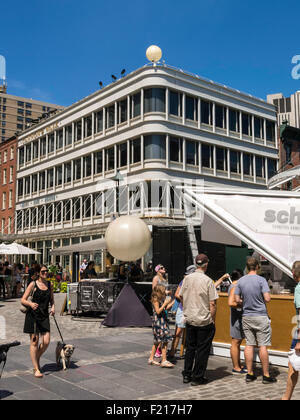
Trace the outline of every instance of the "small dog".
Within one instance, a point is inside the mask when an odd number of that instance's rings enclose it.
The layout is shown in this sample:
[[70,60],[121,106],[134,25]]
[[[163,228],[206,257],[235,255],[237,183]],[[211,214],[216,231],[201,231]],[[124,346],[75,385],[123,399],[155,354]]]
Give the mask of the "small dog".
[[59,367],[61,360],[63,365],[63,369],[65,370],[70,367],[71,358],[75,349],[74,345],[69,344],[65,344],[61,342],[57,342],[56,353],[56,362]]

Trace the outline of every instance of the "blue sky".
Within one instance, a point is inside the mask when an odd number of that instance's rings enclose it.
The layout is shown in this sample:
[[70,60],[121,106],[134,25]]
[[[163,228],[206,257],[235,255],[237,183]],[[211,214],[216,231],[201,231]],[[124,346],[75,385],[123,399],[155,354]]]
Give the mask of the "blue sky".
[[299,27],[300,5],[299,0],[273,1],[259,0],[131,0],[125,1],[83,0],[16,0],[1,4],[0,42],[0,54],[6,57],[8,93],[43,100],[62,105],[69,105],[98,89],[100,79],[105,85],[111,83],[111,74],[118,76],[123,68],[130,72],[146,64],[145,51],[150,44],[157,44],[163,49],[163,60],[168,64],[197,74],[264,99],[268,93],[282,92],[286,96],[300,89],[300,81],[292,78],[292,57],[300,54],[300,31]]

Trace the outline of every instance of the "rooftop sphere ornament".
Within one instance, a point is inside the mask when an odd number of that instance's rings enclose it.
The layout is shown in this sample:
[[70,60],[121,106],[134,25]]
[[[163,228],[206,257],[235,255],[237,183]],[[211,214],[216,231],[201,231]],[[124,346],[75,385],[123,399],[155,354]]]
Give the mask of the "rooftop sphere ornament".
[[147,50],[146,52],[146,56],[148,59],[150,61],[154,63],[158,62],[162,57],[162,51],[159,47],[155,45],[151,45]]
[[110,223],[105,233],[105,237],[107,249],[111,255],[119,260],[127,262],[130,261],[135,261],[144,256],[150,247],[152,241],[151,234],[147,225],[144,221],[137,217],[133,216],[121,216]]

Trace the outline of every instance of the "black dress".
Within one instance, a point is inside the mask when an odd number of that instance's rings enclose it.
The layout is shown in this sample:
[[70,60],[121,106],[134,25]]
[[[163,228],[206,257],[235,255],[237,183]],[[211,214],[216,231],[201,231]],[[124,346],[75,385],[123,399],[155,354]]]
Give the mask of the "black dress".
[[24,333],[29,334],[42,334],[50,332],[49,307],[51,300],[51,283],[47,282],[48,286],[47,290],[40,290],[37,284],[35,286],[36,289],[33,295],[32,302],[38,304],[39,306],[35,312],[30,307],[27,313],[25,319],[24,329]]

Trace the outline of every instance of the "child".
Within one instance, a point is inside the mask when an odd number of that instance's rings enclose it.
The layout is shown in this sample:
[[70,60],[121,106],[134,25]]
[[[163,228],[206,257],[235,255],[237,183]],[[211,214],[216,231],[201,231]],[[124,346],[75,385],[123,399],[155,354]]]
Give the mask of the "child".
[[[160,366],[166,368],[171,368],[175,366],[167,360],[167,349],[168,343],[172,338],[168,322],[168,316],[167,311],[173,306],[174,302],[170,297],[166,297],[166,288],[161,285],[156,285],[153,289],[151,300],[153,307],[153,322],[152,327],[154,338],[154,342],[148,364]],[[161,363],[154,360],[154,357],[159,344],[161,345],[162,358]]]

